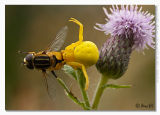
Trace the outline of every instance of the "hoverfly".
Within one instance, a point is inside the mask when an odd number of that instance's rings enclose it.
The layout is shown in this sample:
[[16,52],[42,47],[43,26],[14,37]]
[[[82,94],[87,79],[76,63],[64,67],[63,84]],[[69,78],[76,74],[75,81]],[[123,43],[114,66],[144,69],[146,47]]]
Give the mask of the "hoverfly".
[[60,51],[60,49],[64,43],[64,41],[65,41],[68,29],[68,27],[66,26],[60,30],[60,31],[47,50],[38,52],[39,53],[31,52],[27,52],[27,54],[23,62],[26,67],[30,69],[36,69],[41,70],[43,74],[46,74],[46,71],[50,71],[57,79],[57,77],[55,73],[54,70],[58,70],[62,68],[63,66],[63,65],[67,64],[71,66],[76,69],[77,68],[82,69],[84,75],[86,80],[85,89],[86,91],[88,88],[89,83],[88,76],[86,71],[86,67],[90,66],[96,63],[99,57],[99,54],[97,46],[92,42],[90,41],[83,41],[83,25],[77,20],[71,17],[69,21],[73,22],[79,25],[79,41],[75,42],[68,46],[63,50]]

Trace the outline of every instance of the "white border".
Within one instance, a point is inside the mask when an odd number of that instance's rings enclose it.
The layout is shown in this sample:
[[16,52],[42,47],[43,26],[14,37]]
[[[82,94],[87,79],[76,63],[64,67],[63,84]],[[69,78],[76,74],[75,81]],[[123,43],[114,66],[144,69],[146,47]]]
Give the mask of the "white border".
[[[157,36],[156,39],[157,37],[156,43],[157,41],[156,54],[156,84],[157,82],[156,88],[156,92],[157,102],[156,112],[142,112],[144,113],[138,112],[102,112],[99,114],[121,114],[125,115],[132,114],[143,114],[143,113],[147,115],[150,114],[159,114],[160,112],[160,98],[159,100],[160,94],[160,83],[159,85],[160,77],[160,54],[160,39],[159,41],[160,35],[160,4],[159,0],[55,0],[57,1],[53,0],[0,0],[0,114],[14,114],[18,115],[19,114],[29,114],[26,112],[22,112],[24,113],[18,112],[6,112],[5,109],[5,5],[34,5],[32,4],[41,5],[83,5],[93,5],[112,4],[132,4],[151,5],[156,5],[156,13],[157,33],[156,31]],[[43,112],[37,112],[35,113],[39,115],[44,114]],[[75,114],[75,112],[67,112],[69,114]],[[54,114],[56,113],[48,112],[46,113],[49,114]],[[61,112],[62,114],[66,114],[66,111],[65,112]],[[90,113],[86,112],[82,114],[89,114]],[[97,112],[93,112],[92,114],[97,114]],[[82,113],[79,113],[77,114],[81,114]]]
[[158,2],[158,0],[1,0],[4,1],[5,4],[29,4],[27,5],[34,4],[39,4],[37,5],[43,4],[41,5],[48,4],[52,4],[56,5],[56,4],[58,5],[59,4],[63,5],[62,4],[68,5],[66,4],[71,5],[71,4],[74,5],[72,4],[76,5],[79,4],[77,5],[81,4],[79,5],[89,5],[87,4],[91,5],[110,4],[143,4],[147,5],[148,4],[153,5],[157,2],[156,1]]
[[0,18],[1,16],[0,21],[0,34],[1,32],[0,37],[0,53],[1,51],[0,56],[0,111],[3,110],[4,112],[5,104],[5,16],[4,18],[5,14],[5,10],[4,12],[5,7],[3,3],[0,2]]
[[159,40],[160,34],[160,6],[159,4],[156,8],[156,63],[155,61],[156,65],[156,100],[157,98],[156,102],[157,108],[156,106],[157,110],[157,112],[160,112],[160,109],[157,109],[160,108],[160,98],[159,100],[160,94],[160,38]]

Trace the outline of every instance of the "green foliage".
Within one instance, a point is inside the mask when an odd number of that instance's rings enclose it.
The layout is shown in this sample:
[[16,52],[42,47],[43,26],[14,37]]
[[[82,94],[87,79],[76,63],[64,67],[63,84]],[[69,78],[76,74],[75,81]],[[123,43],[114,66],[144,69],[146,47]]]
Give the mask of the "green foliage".
[[85,87],[85,78],[83,73],[82,70],[78,69],[79,70],[75,70],[77,79],[80,85],[80,87],[84,89]]
[[[81,92],[83,97],[84,102],[80,102],[73,94],[66,86],[63,81],[62,81],[58,79],[59,83],[62,85],[65,90],[67,96],[71,98],[72,100],[73,101],[82,107],[83,107],[84,110],[91,110],[91,108],[87,94],[87,92],[85,90],[85,81],[86,83],[84,75],[81,69],[74,69],[70,66],[65,64],[63,69],[65,72],[66,73],[74,78],[78,83],[80,87]],[[98,104],[102,95],[102,94],[104,90],[104,89],[109,88],[115,89],[124,88],[129,88],[132,86],[130,85],[120,85],[110,84],[106,84],[108,80],[108,77],[106,76],[102,76],[102,78],[99,85],[97,90],[95,94],[96,94],[93,102],[92,109],[96,109],[98,108]]]
[[110,88],[114,89],[125,88],[130,88],[132,86],[130,85],[119,85],[111,84],[107,84],[102,87],[104,88]]
[[78,82],[80,86],[80,88],[84,89],[85,87],[85,81],[86,83],[85,78],[81,69],[76,69],[78,70],[73,69],[72,67],[68,65],[64,65],[64,68],[63,69],[65,73],[71,76],[77,81],[78,81]]
[[[78,83],[84,100],[84,103],[79,101],[73,94],[74,93],[68,92],[69,90],[67,91],[66,89],[65,91],[67,92],[67,96],[68,96],[76,103],[80,105],[86,110],[90,110],[90,106],[89,101],[87,94],[87,92],[85,90],[85,81],[86,83],[84,75],[81,69],[74,69],[70,66],[68,65],[64,65],[64,68],[63,69],[65,72],[66,73],[69,75],[71,75]],[[63,85],[62,82],[61,81],[60,85],[61,83],[64,88],[65,89],[64,84],[63,86],[64,82]]]
[[63,69],[65,73],[71,76],[76,80],[77,80],[76,74],[76,70],[74,70],[71,66],[67,65],[64,65]]
[[80,102],[77,97],[76,98],[73,94],[67,87],[63,80],[59,78],[57,78],[57,80],[64,89],[66,95],[71,99],[72,99],[73,102],[81,106],[84,110],[88,110],[88,108],[85,104],[85,103]]

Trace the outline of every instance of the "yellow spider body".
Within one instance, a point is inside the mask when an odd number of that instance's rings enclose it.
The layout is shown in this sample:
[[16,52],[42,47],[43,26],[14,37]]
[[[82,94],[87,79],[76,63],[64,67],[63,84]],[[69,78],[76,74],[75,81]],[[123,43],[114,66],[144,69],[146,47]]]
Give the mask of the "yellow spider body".
[[75,62],[80,63],[86,66],[87,67],[91,66],[96,63],[99,57],[99,54],[97,46],[92,42],[90,41],[84,41],[79,44],[75,43],[73,43],[65,48],[66,49],[62,51],[64,61],[67,62]]
[[65,48],[65,50],[62,50],[62,54],[63,58],[66,63],[67,64],[71,66],[76,69],[77,68],[83,69],[82,70],[86,79],[86,83],[85,88],[87,90],[89,85],[88,74],[87,76],[86,67],[88,67],[94,65],[98,61],[99,55],[98,49],[96,45],[93,42],[89,41],[83,41],[83,25],[77,20],[73,18],[72,18],[68,21],[70,21],[74,22],[80,26],[79,33],[79,41],[78,41],[74,43],[73,43]]

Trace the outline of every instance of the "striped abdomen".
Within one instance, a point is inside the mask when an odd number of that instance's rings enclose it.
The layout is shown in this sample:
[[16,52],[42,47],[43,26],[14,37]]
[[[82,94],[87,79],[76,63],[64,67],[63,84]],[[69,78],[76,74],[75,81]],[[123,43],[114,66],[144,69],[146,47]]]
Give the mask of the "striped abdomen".
[[51,65],[50,57],[46,55],[42,55],[44,56],[35,56],[34,60],[33,61],[35,68],[40,69],[48,69]]

